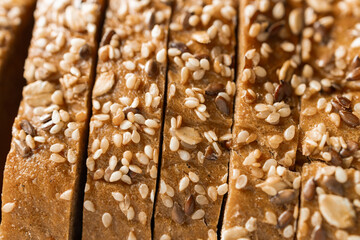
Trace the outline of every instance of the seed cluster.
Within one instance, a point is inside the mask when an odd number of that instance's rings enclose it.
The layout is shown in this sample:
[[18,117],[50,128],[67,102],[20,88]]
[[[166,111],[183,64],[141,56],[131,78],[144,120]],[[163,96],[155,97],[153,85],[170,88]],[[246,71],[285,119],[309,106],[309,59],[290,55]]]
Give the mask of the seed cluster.
[[360,194],[360,171],[352,169],[343,169],[342,167],[328,166],[322,163],[311,163],[303,167],[303,171],[301,205],[299,219],[299,225],[298,238],[303,239],[311,238],[309,236],[318,236],[314,239],[323,239],[333,235],[337,239],[355,239],[359,237],[356,227],[356,219],[358,219],[358,210],[360,206],[359,196]]
[[[302,112],[302,119],[301,126],[304,131],[304,137],[302,143],[302,151],[305,156],[310,156],[318,158],[337,166],[349,167],[351,166],[358,167],[358,159],[360,156],[358,140],[356,136],[352,133],[353,129],[357,127],[359,112],[360,100],[357,93],[345,93],[347,94],[339,95],[335,94],[328,96],[322,96],[314,97],[309,100],[304,100],[303,104],[307,106]],[[316,124],[312,126],[305,126],[310,121],[310,117]],[[346,134],[347,130],[350,134]],[[317,119],[322,119],[321,122]]]
[[[91,80],[90,76],[94,58],[89,52],[95,47],[96,32],[99,19],[101,5],[100,1],[86,1],[73,3],[69,1],[39,1],[35,14],[35,26],[24,73],[27,83],[23,90],[23,100],[13,127],[13,140],[7,163],[5,174],[9,180],[4,186],[4,192],[12,191],[3,197],[5,212],[13,212],[21,209],[19,216],[33,216],[37,218],[42,218],[44,213],[49,216],[54,212],[61,212],[65,214],[56,218],[56,225],[48,224],[49,233],[44,232],[43,238],[47,234],[53,234],[54,238],[67,236],[69,230],[66,226],[60,231],[51,229],[58,229],[59,225],[69,226],[70,218],[70,213],[72,209],[73,191],[79,191],[74,186],[78,178],[78,170],[82,156],[82,147],[84,143],[84,133],[88,112],[87,107]],[[13,24],[19,24],[21,20],[17,18],[21,12],[19,8],[15,8],[6,14],[14,18]],[[21,229],[13,226],[14,219],[6,217],[2,219],[2,227],[12,229]],[[11,231],[6,231],[10,238],[22,238],[11,235]],[[21,219],[14,221],[21,225]],[[37,208],[42,207],[41,211]]]

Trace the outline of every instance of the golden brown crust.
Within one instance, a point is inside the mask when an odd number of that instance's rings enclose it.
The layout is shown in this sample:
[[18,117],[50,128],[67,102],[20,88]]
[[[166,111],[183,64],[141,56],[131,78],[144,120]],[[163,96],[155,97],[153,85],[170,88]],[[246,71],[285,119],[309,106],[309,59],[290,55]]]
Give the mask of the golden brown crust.
[[106,15],[105,24],[99,50],[99,61],[97,69],[97,77],[93,91],[93,114],[90,124],[90,136],[88,150],[87,168],[88,170],[84,201],[83,224],[83,239],[151,239],[151,221],[153,209],[157,174],[165,83],[167,34],[171,8],[159,0],[151,1],[114,0],[110,2]]
[[306,26],[303,33],[302,46],[302,60],[307,63],[304,67],[302,80],[306,85],[306,89],[302,97],[301,106],[300,129],[300,149],[305,156],[324,161],[336,166],[359,168],[358,135],[360,120],[360,109],[358,87],[360,72],[359,48],[360,36],[357,24],[360,18],[360,5],[358,1],[343,1],[339,0],[331,3],[324,1],[307,1],[305,13],[305,20]]
[[[298,210],[300,181],[300,174],[289,170],[281,166],[277,165],[276,161],[272,159],[270,153],[266,151],[264,147],[260,147],[255,144],[251,144],[238,151],[232,151],[231,155],[229,181],[229,194],[226,205],[222,233],[222,239],[227,240],[243,238],[258,239],[273,239],[292,239],[295,233],[298,214]],[[262,166],[260,169],[255,166],[254,162]]]
[[360,171],[353,169],[344,169],[340,167],[331,166],[318,162],[314,162],[304,165],[302,172],[302,184],[301,203],[297,236],[298,240],[309,239],[357,239],[360,237],[359,216],[359,210],[360,204],[359,200],[360,188]]
[[297,108],[299,91],[292,83],[293,79],[298,77],[300,61],[300,46],[299,41],[302,28],[302,16],[303,12],[301,3],[294,1],[259,1],[247,0],[240,3],[239,52],[239,74],[237,82],[237,91],[233,131],[233,148],[230,160],[229,181],[229,194],[226,205],[222,231],[222,239],[236,239],[240,238],[265,239],[271,238],[276,239],[291,239],[295,235],[298,212],[298,200],[300,181],[299,173],[290,171],[294,167],[296,154],[298,135],[298,112]]
[[[89,90],[92,84],[92,69],[94,58],[96,32],[102,7],[104,1],[70,2],[45,1],[41,0],[37,3],[35,15],[36,21],[28,57],[26,61],[24,75],[28,83],[23,90],[23,99],[13,126],[13,138],[5,169],[2,199],[2,214],[1,237],[5,239],[48,239],[71,238],[74,230],[72,226],[74,219],[75,205],[79,190],[79,169],[82,163],[88,107]],[[86,56],[79,54],[85,47],[93,52]]]
[[298,125],[297,99],[298,89],[292,85],[292,79],[297,77],[300,62],[299,49],[299,35],[302,29],[302,6],[294,1],[280,1],[276,3],[269,1],[254,1],[241,1],[240,10],[239,45],[239,74],[237,82],[237,92],[233,132],[234,144],[234,149],[238,149],[245,145],[255,141],[268,149],[280,164],[287,167],[294,166],[298,135],[296,126]]
[[326,162],[331,165],[337,166],[341,166],[345,168],[351,167],[360,168],[359,161],[360,154],[359,149],[359,136],[355,133],[359,130],[354,125],[356,122],[356,118],[360,117],[360,92],[349,92],[341,94],[337,93],[329,94],[317,94],[308,99],[303,97],[302,102],[302,112],[301,116],[300,127],[303,132],[301,136],[302,138],[301,144],[302,152],[305,156],[309,156],[314,159],[319,159]]
[[0,142],[0,185],[2,189],[3,171],[5,165],[6,157],[10,147],[11,137],[11,129],[14,119],[17,114],[19,103],[21,100],[21,89],[25,82],[22,71],[30,42],[33,23],[33,13],[35,6],[35,1],[33,0],[17,1],[5,0],[0,2],[0,16],[1,20],[0,29],[0,127],[0,135],[2,136]]
[[0,15],[1,19],[0,30],[0,74],[2,74],[6,63],[10,57],[10,55],[13,51],[13,45],[15,40],[18,35],[20,30],[26,23],[26,21],[30,21],[29,17],[32,13],[33,7],[35,3],[35,0],[27,0],[15,1],[5,0],[0,3]]
[[168,85],[164,132],[164,137],[160,184],[156,204],[154,239],[215,239],[223,196],[227,191],[227,175],[229,152],[226,146],[228,141],[231,137],[230,130],[232,123],[232,106],[235,86],[233,82],[234,70],[236,11],[236,1],[194,1],[177,1],[170,26]]

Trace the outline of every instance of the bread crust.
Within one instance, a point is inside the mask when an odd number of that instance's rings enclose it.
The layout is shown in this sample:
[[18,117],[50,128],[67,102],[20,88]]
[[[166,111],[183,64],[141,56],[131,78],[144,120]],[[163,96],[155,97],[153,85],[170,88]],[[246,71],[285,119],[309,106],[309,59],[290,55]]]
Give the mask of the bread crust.
[[83,239],[151,239],[151,225],[156,185],[162,124],[167,58],[167,35],[171,8],[160,0],[148,1],[116,0],[109,2],[103,31],[103,35],[98,53],[99,57],[96,82],[93,91],[93,113],[90,124],[90,130],[87,165],[87,181],[85,189],[83,221]]
[[[32,40],[25,66],[25,76],[27,83],[23,90],[23,100],[20,105],[18,114],[13,125],[13,137],[5,168],[2,198],[2,213],[1,234],[4,239],[66,239],[74,237],[74,214],[76,210],[76,203],[79,193],[79,171],[83,162],[84,145],[86,138],[86,128],[89,110],[89,95],[92,84],[94,58],[94,52],[96,48],[96,33],[104,1],[65,2],[39,0],[35,12],[35,26]],[[85,57],[79,53],[85,48],[90,49],[90,53]]]

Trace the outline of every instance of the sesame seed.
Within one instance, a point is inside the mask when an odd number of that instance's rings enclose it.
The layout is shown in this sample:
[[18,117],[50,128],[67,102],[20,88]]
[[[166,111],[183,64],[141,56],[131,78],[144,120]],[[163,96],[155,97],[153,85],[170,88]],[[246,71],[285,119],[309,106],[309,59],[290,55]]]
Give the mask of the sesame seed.
[[128,236],[127,240],[137,240],[135,233],[132,231],[131,231]]
[[270,224],[275,225],[277,224],[277,218],[275,214],[275,213],[268,211],[265,214],[265,218],[266,222]]
[[256,75],[256,76],[261,77],[261,78],[266,77],[267,73],[265,69],[264,68],[260,66],[256,66],[254,69],[254,71]]
[[130,207],[128,210],[126,216],[127,214],[127,218],[129,221],[134,219],[135,215],[135,211],[134,211],[133,207]]
[[284,133],[284,139],[287,141],[289,141],[293,139],[295,135],[296,127],[293,125],[292,125],[286,129]]
[[121,173],[123,172],[117,171],[116,171],[112,173],[109,180],[111,182],[115,182],[120,180],[123,174]]
[[84,202],[84,208],[87,210],[91,212],[95,212],[95,207],[93,203],[91,201],[87,200],[85,201]]
[[171,240],[171,237],[167,234],[163,234],[160,238],[160,240]]
[[250,28],[249,31],[249,36],[255,38],[253,37],[257,37],[260,32],[261,28],[260,24],[256,23],[253,23]]
[[208,189],[207,193],[211,200],[216,201],[217,199],[217,189],[215,187],[211,186],[208,188]]
[[196,211],[195,211],[191,217],[193,220],[197,220],[202,219],[205,215],[205,211],[201,209],[200,209]]
[[196,173],[192,172],[189,172],[189,177],[191,181],[195,183],[199,181],[199,177]]
[[272,13],[275,19],[280,19],[284,17],[285,13],[285,7],[283,3],[281,2],[277,2],[274,6],[272,10]]
[[228,185],[229,184],[225,183],[221,185],[217,188],[217,191],[218,195],[225,195],[228,191]]
[[59,143],[57,143],[50,146],[50,151],[54,153],[58,153],[62,151],[64,149],[64,145]]
[[156,60],[160,63],[165,63],[166,59],[166,50],[164,49],[160,50],[156,55]]
[[2,212],[7,213],[8,213],[12,212],[16,205],[15,202],[8,202],[10,203],[5,203],[2,208]]
[[291,225],[287,225],[289,226],[286,226],[283,232],[283,236],[286,238],[289,238],[293,236],[294,232],[293,226]]
[[50,160],[55,162],[58,163],[62,163],[66,161],[66,159],[60,155],[56,153],[53,153],[52,155],[51,153]]
[[248,180],[246,175],[241,175],[237,178],[235,186],[236,189],[243,189],[247,184],[247,182]]
[[124,195],[122,193],[118,192],[113,192],[111,193],[113,197],[116,201],[122,202],[120,201],[124,201]]
[[190,153],[184,150],[178,150],[178,153],[180,157],[183,161],[189,161],[191,156],[190,157]]
[[179,191],[181,192],[187,188],[189,184],[190,181],[188,177],[186,176],[182,178],[179,182]]
[[346,171],[340,167],[337,167],[335,173],[335,177],[338,182],[342,183],[346,183],[348,179]]
[[60,195],[60,199],[65,200],[71,200],[72,196],[72,190],[70,189],[71,190],[67,190]]
[[161,196],[162,200],[163,203],[165,207],[170,208],[174,207],[173,206],[173,200],[168,196]]
[[136,66],[134,63],[135,62],[130,61],[127,61],[123,62],[124,67],[128,70],[131,71],[135,70]]
[[108,228],[111,224],[112,220],[112,216],[110,214],[106,212],[106,214],[105,212],[102,216],[102,222],[105,228]]

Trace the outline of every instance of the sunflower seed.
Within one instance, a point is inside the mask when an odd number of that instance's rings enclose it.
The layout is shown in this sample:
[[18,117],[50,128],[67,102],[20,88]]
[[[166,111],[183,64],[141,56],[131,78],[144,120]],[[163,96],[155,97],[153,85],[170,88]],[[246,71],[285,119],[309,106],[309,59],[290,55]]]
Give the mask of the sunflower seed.
[[341,106],[345,109],[349,109],[351,106],[351,102],[348,98],[341,96],[336,96],[336,99]]
[[347,111],[340,110],[339,113],[341,118],[345,123],[351,127],[356,127],[360,125],[360,121],[358,117],[352,113]]
[[340,195],[344,195],[344,190],[342,184],[338,182],[335,178],[336,177],[330,176],[325,176],[322,181],[322,183],[326,186],[329,191],[335,194]]
[[330,151],[331,159],[331,163],[336,166],[341,166],[342,164],[342,159],[338,152],[334,151],[336,150],[331,149]]
[[278,194],[271,198],[271,201],[276,204],[286,204],[291,202],[295,199],[296,195],[295,191],[292,189],[286,189],[278,192]]
[[321,227],[323,226],[316,226],[311,235],[313,237],[310,239],[315,240],[327,240],[328,238],[326,232],[324,228]]
[[91,49],[89,45],[88,44],[84,44],[80,49],[79,51],[79,55],[82,59],[86,60],[90,57],[91,53]]
[[15,142],[15,146],[17,151],[21,156],[25,158],[25,157],[29,157],[31,154],[32,153],[30,147],[29,147],[22,141],[15,139],[14,142]]
[[184,211],[187,216],[191,216],[194,212],[195,208],[195,201],[193,195],[191,195],[186,199],[184,207]]
[[156,76],[158,73],[158,67],[157,62],[152,59],[150,60],[148,60],[145,66],[145,71],[149,77],[156,77]]
[[215,104],[216,104],[218,110],[223,114],[227,116],[230,114],[230,107],[229,109],[228,103],[225,98],[224,98],[221,96],[217,96],[215,100]]
[[356,68],[349,73],[346,78],[347,81],[356,81],[360,80],[360,67],[358,67]]
[[177,202],[175,202],[173,207],[172,210],[171,214],[172,220],[178,223],[179,224],[183,224],[185,221],[185,216],[184,212],[181,207]]
[[25,131],[25,133],[29,135],[34,136],[36,135],[36,131],[32,124],[27,120],[23,119],[25,120],[22,120],[20,124],[21,128]]
[[205,89],[206,96],[207,95],[212,96],[216,96],[219,92],[223,92],[225,87],[224,86],[223,84],[219,83],[210,83]]
[[286,100],[286,99],[291,97],[292,93],[292,89],[291,85],[287,82],[281,81],[281,82],[276,88],[274,94],[274,98],[275,102],[281,102],[282,100]]
[[310,201],[314,198],[315,194],[315,183],[313,178],[312,178],[308,180],[305,184],[303,191],[303,196],[305,200]]
[[171,42],[169,45],[169,49],[171,48],[175,48],[181,51],[181,53],[188,52],[189,52],[189,50],[187,46],[183,43],[179,42]]
[[349,70],[351,70],[351,71],[359,67],[360,67],[360,58],[358,54],[357,57],[356,55],[352,61],[351,66],[350,64]]
[[293,213],[291,211],[287,210],[285,211],[279,216],[277,225],[278,225],[279,228],[283,228],[290,224],[293,219]]
[[105,34],[103,36],[101,41],[100,46],[104,46],[109,44],[114,34],[115,36],[116,32],[114,30],[110,29],[111,30],[107,30]]

